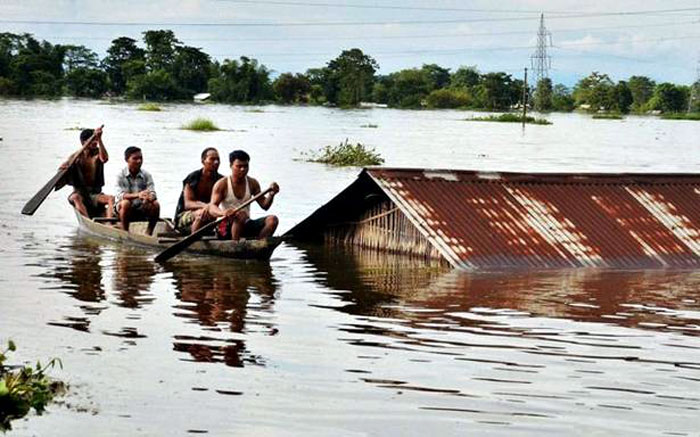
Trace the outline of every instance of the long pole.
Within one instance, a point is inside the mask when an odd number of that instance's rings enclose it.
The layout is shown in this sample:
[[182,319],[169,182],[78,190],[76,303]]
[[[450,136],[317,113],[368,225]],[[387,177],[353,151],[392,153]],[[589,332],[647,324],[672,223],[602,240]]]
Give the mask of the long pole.
[[524,82],[523,93],[522,102],[523,106],[522,125],[524,129],[526,121],[527,103],[528,88],[527,81],[527,68],[525,68],[524,71]]

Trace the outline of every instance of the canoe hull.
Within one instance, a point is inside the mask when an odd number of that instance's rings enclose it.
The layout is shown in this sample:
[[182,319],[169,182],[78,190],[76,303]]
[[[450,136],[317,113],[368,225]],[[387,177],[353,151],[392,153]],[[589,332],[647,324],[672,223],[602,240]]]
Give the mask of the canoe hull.
[[[281,237],[271,237],[266,239],[254,240],[243,240],[236,242],[226,240],[204,239],[194,243],[185,250],[188,252],[237,259],[269,260],[273,252],[282,241]],[[94,220],[83,216],[76,211],[76,216],[81,230],[90,234],[115,241],[152,248],[156,250],[161,251],[179,240],[175,238],[162,238],[150,236],[145,233],[146,227],[146,222],[135,222],[130,224],[130,232],[124,231],[112,225],[94,221]],[[174,232],[169,222],[160,220],[154,231],[154,235]]]

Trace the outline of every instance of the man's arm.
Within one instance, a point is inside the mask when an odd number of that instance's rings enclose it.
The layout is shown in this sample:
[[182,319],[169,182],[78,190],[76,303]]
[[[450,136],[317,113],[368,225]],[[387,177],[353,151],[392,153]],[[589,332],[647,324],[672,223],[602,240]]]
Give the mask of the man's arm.
[[197,200],[194,191],[190,185],[186,183],[183,188],[184,206],[184,210],[194,210],[206,207],[207,203]]
[[213,216],[217,217],[221,217],[225,215],[225,211],[218,206],[224,198],[226,194],[225,192],[226,188],[226,178],[222,178],[216,182],[212,190],[212,194],[209,205],[209,210]]
[[[276,182],[272,182],[270,188],[273,190],[265,196],[257,199],[258,204],[263,210],[267,211],[271,206],[273,202],[275,196],[279,191],[279,187]],[[257,195],[261,191],[259,182],[253,178],[249,178],[250,184],[251,195],[253,196]]]
[[96,140],[98,145],[98,157],[102,163],[106,163],[109,159],[107,151],[102,141],[102,127],[98,127],[95,131]]

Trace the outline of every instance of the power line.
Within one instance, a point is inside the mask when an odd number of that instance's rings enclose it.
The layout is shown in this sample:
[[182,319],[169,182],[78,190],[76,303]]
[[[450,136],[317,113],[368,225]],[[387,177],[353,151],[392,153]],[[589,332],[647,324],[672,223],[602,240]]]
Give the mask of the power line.
[[[374,22],[365,21],[341,22],[289,22],[267,23],[250,23],[242,22],[234,23],[230,22],[226,23],[221,22],[215,23],[206,22],[202,23],[182,22],[116,22],[82,21],[44,20],[0,20],[0,23],[11,24],[62,25],[107,26],[177,26],[200,27],[296,27],[319,26],[362,26],[387,25],[449,24],[487,22],[499,22],[530,21],[536,19],[531,17],[510,17],[506,18],[487,18],[465,19],[433,20],[378,21]],[[597,13],[587,13],[566,15],[551,17],[553,19],[591,18],[598,17],[629,16],[649,15],[676,12],[700,11],[700,8],[683,8],[679,9],[669,9],[638,11],[628,11]]]
[[[321,41],[335,41],[380,40],[415,39],[442,38],[456,38],[474,36],[493,36],[520,35],[531,34],[531,30],[521,31],[479,32],[436,34],[389,35],[387,36],[371,36],[363,35],[348,37],[323,37]],[[585,27],[581,28],[552,30],[552,32],[561,33],[569,33],[588,32],[600,30],[642,28],[676,26],[691,24],[699,24],[700,20],[692,20],[690,21],[657,23],[653,24],[637,25]],[[193,42],[221,41],[234,42],[245,42],[288,41],[319,41],[319,36],[313,37],[281,37],[247,38],[181,38]],[[69,36],[48,36],[44,35],[42,38],[56,39],[85,40],[113,40],[113,37],[92,37],[79,35]]]

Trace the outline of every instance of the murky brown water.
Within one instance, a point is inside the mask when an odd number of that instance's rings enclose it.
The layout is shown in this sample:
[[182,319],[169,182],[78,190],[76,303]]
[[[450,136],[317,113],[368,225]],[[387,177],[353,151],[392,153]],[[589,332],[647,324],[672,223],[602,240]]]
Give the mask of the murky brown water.
[[[320,108],[265,107],[263,114],[226,106],[169,106],[163,113],[142,113],[130,105],[103,105],[87,101],[32,102],[0,101],[0,157],[7,170],[0,189],[0,341],[12,338],[18,343],[17,361],[60,356],[65,368],[53,373],[70,384],[69,394],[45,415],[15,422],[12,435],[258,435],[698,435],[700,412],[700,271],[593,271],[459,273],[416,264],[399,257],[284,244],[268,263],[248,263],[184,255],[164,268],[152,262],[153,253],[79,234],[63,191],[53,194],[32,218],[19,215],[22,204],[53,174],[56,164],[76,147],[78,132],[65,128],[105,123],[105,141],[113,159],[106,168],[109,182],[122,166],[120,155],[125,145],[141,145],[166,214],[174,210],[180,178],[197,167],[200,149],[213,144],[222,152],[241,146],[253,154],[251,173],[265,185],[274,178],[283,188],[272,209],[281,217],[281,231],[288,229],[352,181],[358,169],[337,169],[296,161],[300,152],[349,138],[376,146],[390,165],[513,170],[602,171],[695,171],[700,151],[700,124],[631,118],[623,122],[591,120],[580,115],[555,115],[553,126],[534,126],[523,134],[518,126],[459,122],[468,115],[459,112],[339,111]],[[183,122],[204,115],[229,131],[202,135],[177,129]],[[378,129],[360,128],[371,121]]]

